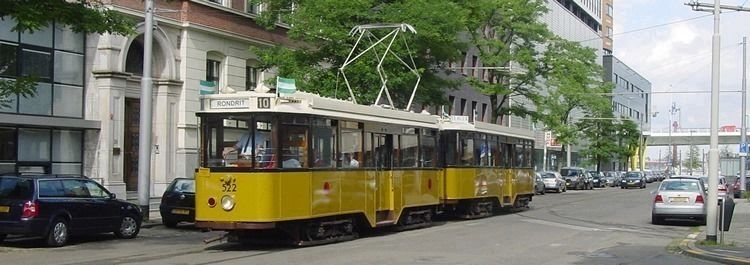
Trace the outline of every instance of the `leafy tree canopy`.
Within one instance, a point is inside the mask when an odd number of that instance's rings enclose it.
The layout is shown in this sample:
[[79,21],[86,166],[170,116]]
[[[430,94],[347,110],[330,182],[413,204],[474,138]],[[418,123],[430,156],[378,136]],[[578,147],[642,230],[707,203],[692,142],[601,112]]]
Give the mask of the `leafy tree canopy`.
[[[417,99],[426,104],[444,103],[443,89],[455,87],[458,83],[446,78],[445,73],[435,67],[458,59],[466,45],[458,38],[465,22],[465,10],[452,1],[415,0],[411,1],[340,0],[291,1],[287,0],[259,0],[254,3],[263,3],[268,7],[258,20],[266,26],[274,26],[280,16],[283,22],[293,25],[288,32],[289,37],[302,43],[296,47],[257,48],[252,51],[259,55],[264,67],[277,67],[279,75],[296,79],[301,90],[332,97],[349,98],[348,91],[337,69],[342,66],[358,37],[348,35],[353,27],[364,24],[389,23],[404,23],[412,25],[416,30],[416,34],[405,32],[399,33],[405,40],[396,39],[393,43],[392,51],[408,62],[410,50],[421,77]],[[374,70],[378,62],[373,53],[368,53],[347,67],[347,75],[359,103],[372,104],[381,86],[380,75]],[[400,107],[406,105],[417,78],[393,56],[385,58],[383,66],[395,104]],[[366,36],[361,42],[369,44],[375,38]],[[385,51],[384,45],[374,49],[378,55]],[[387,34],[388,30],[374,31],[378,37]],[[364,48],[354,52],[361,52]]]

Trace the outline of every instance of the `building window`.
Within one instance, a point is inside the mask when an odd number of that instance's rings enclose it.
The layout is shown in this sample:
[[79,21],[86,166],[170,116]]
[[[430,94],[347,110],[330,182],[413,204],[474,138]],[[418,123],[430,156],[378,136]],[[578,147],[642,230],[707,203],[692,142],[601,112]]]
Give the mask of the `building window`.
[[224,1],[222,0],[207,0],[210,2],[215,3],[220,5],[224,5]]
[[465,115],[466,102],[467,100],[462,98],[460,101],[460,112],[459,110],[460,115]]
[[257,86],[258,82],[258,68],[257,68],[253,66],[246,66],[245,76],[246,80],[245,85],[245,90],[248,91],[254,90]]
[[613,17],[613,6],[611,4],[607,4],[607,15],[611,17]]
[[480,119],[484,122],[488,122],[486,118],[485,120],[485,116],[487,115],[487,105],[488,104],[484,103],[482,105],[482,110]]
[[261,13],[262,11],[262,5],[260,4],[256,4],[252,3],[255,1],[251,0],[246,0],[246,12],[248,13],[257,15]]
[[613,36],[613,28],[609,27],[607,27],[607,37],[612,38]]
[[476,69],[478,65],[478,57],[476,56],[472,56],[472,66],[471,64],[472,69],[470,71],[470,75],[476,77],[476,75],[477,69]]
[[204,80],[214,82],[214,86],[215,88],[219,88],[220,80],[220,62],[216,60],[208,59],[207,58],[206,65],[206,79]]
[[455,104],[455,97],[453,96],[449,96],[448,115],[453,115],[453,108]]

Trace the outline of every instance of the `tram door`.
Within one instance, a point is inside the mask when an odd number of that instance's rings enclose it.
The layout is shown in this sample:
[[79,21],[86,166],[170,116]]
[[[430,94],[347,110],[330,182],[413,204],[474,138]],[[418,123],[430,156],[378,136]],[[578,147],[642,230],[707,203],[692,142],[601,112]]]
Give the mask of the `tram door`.
[[377,221],[394,220],[392,212],[394,208],[392,198],[393,186],[391,173],[393,145],[393,135],[374,133],[372,142],[374,163],[376,170],[376,177],[375,175],[377,191],[376,198]]

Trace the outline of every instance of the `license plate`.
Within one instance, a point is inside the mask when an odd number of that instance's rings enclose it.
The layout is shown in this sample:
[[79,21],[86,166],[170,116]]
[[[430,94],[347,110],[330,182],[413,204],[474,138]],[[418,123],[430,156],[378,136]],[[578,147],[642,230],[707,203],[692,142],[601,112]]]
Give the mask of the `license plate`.
[[189,210],[179,209],[174,209],[170,212],[174,214],[185,215],[189,215]]
[[688,198],[686,197],[670,197],[670,201],[673,202],[688,202]]
[[8,213],[9,211],[9,206],[0,206],[0,213]]

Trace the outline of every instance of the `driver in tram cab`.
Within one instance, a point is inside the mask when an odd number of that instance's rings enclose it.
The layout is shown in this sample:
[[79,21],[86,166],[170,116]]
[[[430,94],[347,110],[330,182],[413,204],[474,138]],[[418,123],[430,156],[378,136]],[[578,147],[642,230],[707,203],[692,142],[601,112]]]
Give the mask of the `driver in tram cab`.
[[[246,131],[240,137],[234,145],[229,147],[225,147],[222,154],[225,159],[230,153],[238,152],[238,159],[243,159],[250,160],[253,152],[252,142],[251,141],[250,132]],[[260,135],[256,134],[255,141],[257,144],[259,151],[264,150],[263,146],[265,142]]]

